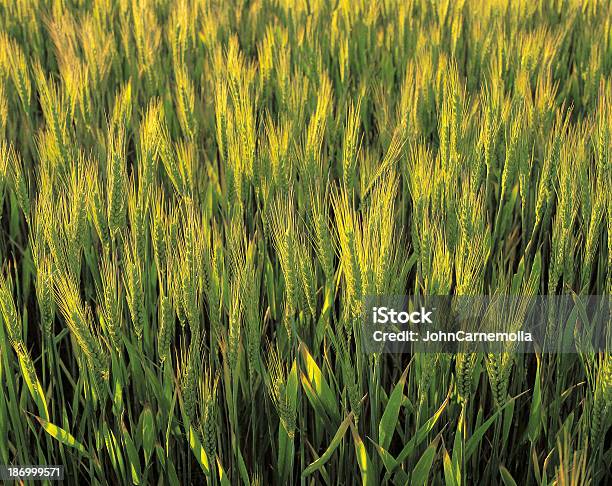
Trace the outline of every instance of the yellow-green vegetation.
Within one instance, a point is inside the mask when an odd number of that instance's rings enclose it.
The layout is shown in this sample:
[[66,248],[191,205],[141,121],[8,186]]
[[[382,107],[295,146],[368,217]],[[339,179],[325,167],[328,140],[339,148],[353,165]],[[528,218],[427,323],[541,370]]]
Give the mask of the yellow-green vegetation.
[[0,465],[64,464],[67,484],[446,484],[611,484],[612,359],[609,354],[364,354],[359,336],[366,295],[609,294],[612,289],[612,3],[608,0],[2,0],[0,14]]

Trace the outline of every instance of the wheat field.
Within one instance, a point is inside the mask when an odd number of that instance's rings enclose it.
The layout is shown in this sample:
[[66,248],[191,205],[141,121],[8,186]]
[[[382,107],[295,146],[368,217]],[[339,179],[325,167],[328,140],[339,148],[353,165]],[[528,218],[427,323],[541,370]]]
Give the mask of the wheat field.
[[1,0],[0,13],[0,465],[63,465],[66,484],[351,485],[559,485],[612,484],[612,358],[610,352],[548,353],[365,353],[360,334],[368,295],[460,296],[505,294],[526,295],[609,296],[612,289],[612,1],[601,0]]

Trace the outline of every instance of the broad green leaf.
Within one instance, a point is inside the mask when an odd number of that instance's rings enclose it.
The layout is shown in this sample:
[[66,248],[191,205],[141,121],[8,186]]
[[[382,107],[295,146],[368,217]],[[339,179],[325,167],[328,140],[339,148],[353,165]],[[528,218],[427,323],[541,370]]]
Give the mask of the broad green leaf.
[[178,486],[181,484],[178,478],[174,464],[172,461],[168,461],[167,464],[167,470],[169,478],[169,484],[173,486]]
[[115,388],[113,396],[113,412],[116,417],[120,417],[121,413],[122,413],[124,408],[123,397],[123,391],[122,386],[119,380],[115,380]]
[[[398,465],[401,464],[412,455],[418,446],[424,441],[439,419],[449,402],[450,394],[450,390],[444,401],[436,412],[424,425],[420,427],[416,433],[408,442],[396,458]],[[389,480],[392,471],[388,471],[385,476],[384,481]]]
[[351,420],[350,425],[351,431],[353,438],[357,460],[361,474],[362,481],[362,485],[367,486],[377,484],[377,480],[374,476],[374,469],[371,461],[368,455],[363,441],[359,435],[355,426]]
[[517,270],[512,278],[511,289],[511,295],[520,295],[520,291],[524,276],[525,272],[525,257],[522,257],[519,263]]
[[125,467],[123,459],[122,451],[112,431],[107,426],[105,421],[103,424],[102,431],[106,447],[110,458],[114,468],[117,472],[118,476],[123,477],[125,476]]
[[541,417],[541,385],[540,381],[541,363],[540,355],[536,355],[537,365],[534,388],[532,397],[528,427],[528,435],[531,442],[533,443],[537,440],[540,431]]
[[479,444],[486,432],[504,410],[509,406],[519,397],[527,392],[524,392],[517,396],[518,397],[511,398],[488,419],[477,428],[466,443],[465,450],[465,461],[467,462],[476,451]]
[[[288,481],[290,473],[293,467],[294,453],[294,438],[288,435],[282,424],[279,423],[278,434],[279,447],[278,452],[278,472],[280,480],[284,482]],[[297,390],[298,386],[297,373],[297,364],[294,359],[291,370],[287,378],[286,393],[290,400],[290,406],[295,412],[297,405]]]
[[37,420],[48,434],[63,444],[78,450],[83,454],[88,455],[88,454],[84,446],[75,439],[70,433],[54,424],[45,420],[45,419],[35,416]]
[[300,372],[300,380],[305,394],[315,411],[316,419],[321,421],[331,434],[334,432],[331,426],[331,423],[326,410],[317,393],[312,386],[312,385],[307,376],[302,372]]
[[323,405],[330,418],[335,421],[339,420],[339,413],[335,396],[324,377],[319,367],[305,345],[301,342],[299,349],[305,365],[307,378],[312,388]]
[[431,445],[429,445],[415,466],[411,475],[411,485],[418,486],[427,484],[427,482],[435,456],[439,439],[438,437]]
[[444,447],[443,454],[443,467],[445,482],[445,486],[458,486],[454,476],[454,471],[452,462],[447,450]]
[[294,439],[289,437],[283,425],[279,423],[278,428],[278,469],[277,471],[280,482],[288,482],[291,469],[292,469],[294,454]]
[[463,406],[458,422],[453,443],[452,458],[451,462],[452,464],[453,480],[458,485],[462,484],[462,472],[464,460],[464,446],[466,433],[465,412],[466,408]]
[[142,442],[145,458],[145,464],[149,464],[148,463],[152,454],[156,436],[156,432],[154,418],[150,406],[146,405],[142,413]]
[[129,433],[129,432],[124,424],[121,423],[123,444],[125,448],[128,458],[131,477],[133,484],[137,485],[141,484],[142,480],[141,466],[139,457],[138,452]]
[[387,404],[379,425],[379,444],[384,449],[388,449],[389,446],[396,428],[402,401],[404,387],[409,367],[407,366],[393,390]]
[[500,465],[499,468],[502,479],[505,486],[517,486],[517,484],[508,470],[502,465]]
[[189,426],[189,443],[190,447],[202,469],[208,478],[210,474],[209,462],[205,451],[193,427]]
[[529,280],[527,286],[530,289],[535,289],[539,288],[539,282],[541,274],[542,264],[541,252],[538,251],[534,259],[529,277]]
[[297,364],[294,359],[291,369],[287,378],[287,386],[286,384],[287,393],[291,401],[290,404],[295,411],[297,407],[298,376],[297,378]]
[[397,466],[397,462],[393,456],[385,449],[381,446],[371,441],[376,449],[387,471],[394,471]]
[[330,444],[323,454],[316,460],[303,470],[302,476],[305,477],[320,469],[331,457],[333,453],[340,444],[353,419],[353,413],[351,412],[340,425]]
[[231,483],[226,474],[219,457],[217,456],[216,460],[217,462],[219,479],[221,484],[221,486],[231,486]]
[[45,420],[50,419],[45,396],[41,385],[36,374],[36,372],[29,353],[26,351],[22,353],[19,353],[19,361],[22,373],[31,396],[36,404],[39,411]]
[[238,470],[241,478],[245,486],[249,486],[250,482],[246,465],[241,451],[239,447],[236,448],[236,453],[238,461]]
[[399,481],[404,484],[408,484],[409,480],[409,475],[399,468],[397,468],[397,462],[390,453],[379,445],[371,441],[376,449],[385,467],[386,471],[390,473],[395,471],[395,479]]
[[[323,464],[318,470],[321,475],[322,480],[324,484],[330,484],[331,481],[328,473],[325,466]],[[319,455],[310,442],[307,441],[306,444],[315,460],[319,460]]]
[[513,419],[514,415],[515,402],[511,401],[506,408],[503,415],[503,429],[502,433],[501,446],[505,448],[507,446],[511,429],[514,423]]

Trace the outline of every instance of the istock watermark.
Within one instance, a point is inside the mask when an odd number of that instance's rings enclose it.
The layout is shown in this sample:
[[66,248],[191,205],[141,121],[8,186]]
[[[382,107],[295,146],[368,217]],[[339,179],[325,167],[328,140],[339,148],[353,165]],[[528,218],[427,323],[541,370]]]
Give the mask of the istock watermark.
[[372,312],[372,319],[374,323],[387,324],[385,323],[399,324],[397,323],[404,324],[409,322],[414,324],[421,323],[428,323],[432,324],[431,315],[435,309],[428,311],[422,306],[419,311],[412,312],[404,311],[398,311],[392,308],[384,307],[373,307]]
[[580,352],[610,352],[612,348],[611,296],[524,296],[488,295],[484,296],[370,296],[366,298],[363,319],[363,336],[364,347],[367,352],[453,352],[573,353]]

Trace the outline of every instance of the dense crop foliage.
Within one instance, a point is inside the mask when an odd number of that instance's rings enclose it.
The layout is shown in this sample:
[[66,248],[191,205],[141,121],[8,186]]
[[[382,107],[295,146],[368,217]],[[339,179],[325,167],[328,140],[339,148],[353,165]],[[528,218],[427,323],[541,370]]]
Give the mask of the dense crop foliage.
[[478,1],[326,0],[2,0],[0,12],[0,464],[62,464],[70,484],[449,484],[579,484],[611,482],[612,358],[603,354],[365,354],[360,340],[361,316],[366,295],[609,294],[612,289],[612,3],[608,0],[484,0]]

